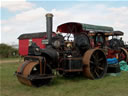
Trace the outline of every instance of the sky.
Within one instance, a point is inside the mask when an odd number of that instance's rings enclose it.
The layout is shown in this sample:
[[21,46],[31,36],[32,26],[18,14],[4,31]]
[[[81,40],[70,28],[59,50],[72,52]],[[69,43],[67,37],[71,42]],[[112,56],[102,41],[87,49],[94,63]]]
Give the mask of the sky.
[[18,44],[18,39],[17,39],[21,34],[28,33],[45,32],[46,30],[46,20],[45,14],[47,13],[51,13],[54,15],[53,20],[53,31],[55,32],[58,25],[68,22],[78,22],[82,23],[98,25],[109,26],[113,27],[115,31],[118,30],[125,32],[123,37],[124,41],[128,41],[128,0],[79,0],[1,0],[0,7],[1,8],[0,13],[1,11],[0,20],[1,29],[0,32],[0,43],[13,44]]

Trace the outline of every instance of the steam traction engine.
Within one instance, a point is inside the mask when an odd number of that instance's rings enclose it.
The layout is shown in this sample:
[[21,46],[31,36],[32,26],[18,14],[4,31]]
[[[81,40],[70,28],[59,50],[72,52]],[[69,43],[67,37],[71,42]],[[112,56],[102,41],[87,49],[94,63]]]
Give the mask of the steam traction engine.
[[[107,41],[103,38],[100,38],[101,35],[103,36],[103,34],[100,35],[98,34],[103,32],[108,33],[113,31],[112,27],[98,26],[85,24],[83,25],[79,23],[66,23],[59,26],[58,25],[57,31],[53,37],[52,34],[52,19],[53,15],[51,14],[46,14],[47,24],[47,38],[43,40],[43,44],[46,44],[46,48],[42,49],[33,42],[31,44],[29,47],[28,52],[28,56],[24,57],[24,63],[19,65],[19,66],[16,72],[17,77],[20,82],[27,85],[34,86],[40,86],[44,84],[46,84],[54,77],[54,73],[53,71],[54,69],[62,75],[65,76],[73,76],[82,74],[86,77],[90,78],[91,79],[97,79],[102,78],[105,74],[107,70],[107,63],[106,59],[107,53],[104,48],[104,43],[102,43]],[[99,40],[100,42],[96,41]]]
[[[107,58],[117,58],[119,63],[121,61],[124,60],[126,62],[128,62],[128,53],[125,47],[124,43],[122,39],[122,37],[119,39],[119,36],[122,36],[125,34],[121,31],[114,31],[112,28],[112,31],[108,32],[99,32],[89,33],[89,35],[92,39],[93,38],[95,45],[94,43],[95,47],[96,47],[104,49],[104,51],[106,54]],[[109,37],[111,37],[113,38],[109,40]]]

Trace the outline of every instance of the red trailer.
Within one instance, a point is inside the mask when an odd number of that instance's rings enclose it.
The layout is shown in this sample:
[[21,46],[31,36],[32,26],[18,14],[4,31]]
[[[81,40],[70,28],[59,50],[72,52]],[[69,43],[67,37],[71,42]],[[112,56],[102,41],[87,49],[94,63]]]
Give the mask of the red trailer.
[[28,55],[28,48],[31,43],[34,42],[42,49],[46,48],[45,47],[45,44],[42,43],[42,39],[43,40],[47,38],[47,36],[46,32],[40,32],[38,33],[32,33],[26,34],[22,34],[18,37],[19,41],[19,54],[20,56],[24,56]]

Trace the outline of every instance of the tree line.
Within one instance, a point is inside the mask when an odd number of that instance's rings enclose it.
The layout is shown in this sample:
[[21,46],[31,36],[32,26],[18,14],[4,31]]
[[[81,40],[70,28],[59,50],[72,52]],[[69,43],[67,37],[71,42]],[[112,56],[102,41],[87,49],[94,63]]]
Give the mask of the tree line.
[[0,44],[0,58],[5,58],[14,57],[18,57],[18,49],[17,48],[13,48],[12,46],[5,44],[1,43],[3,44]]

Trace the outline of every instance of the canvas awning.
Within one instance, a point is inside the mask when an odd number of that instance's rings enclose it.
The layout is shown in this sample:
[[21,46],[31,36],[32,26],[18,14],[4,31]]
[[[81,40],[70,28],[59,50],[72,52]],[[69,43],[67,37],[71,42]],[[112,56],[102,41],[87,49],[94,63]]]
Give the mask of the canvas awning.
[[98,32],[112,32],[113,30],[113,28],[112,27],[104,26],[93,25],[87,24],[82,24],[83,31],[84,30]]
[[102,26],[87,24],[72,22],[67,22],[69,23],[65,23],[58,26],[57,29],[58,32],[67,33],[72,33],[76,34],[74,33],[88,32],[112,32],[113,30],[113,28],[111,27],[106,26]]

